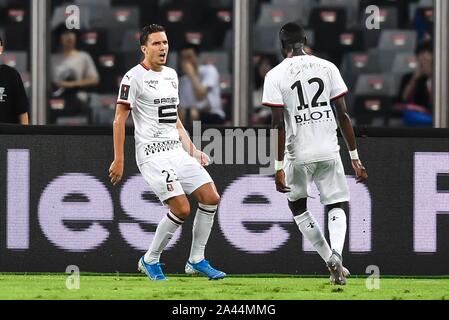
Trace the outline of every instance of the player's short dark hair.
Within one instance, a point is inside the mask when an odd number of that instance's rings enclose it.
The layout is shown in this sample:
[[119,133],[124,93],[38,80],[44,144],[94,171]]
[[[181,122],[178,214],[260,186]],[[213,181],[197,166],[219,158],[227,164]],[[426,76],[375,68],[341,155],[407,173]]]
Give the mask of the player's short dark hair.
[[291,22],[289,22],[282,27],[279,32],[279,38],[281,42],[283,48],[290,47],[295,47],[299,45],[303,45],[306,44],[305,32],[303,27],[297,23]]
[[192,49],[198,57],[200,55],[201,51],[201,50],[200,46],[195,44],[186,42],[178,49],[179,53],[185,50],[187,50]]
[[150,25],[143,27],[141,31],[140,40],[140,44],[143,46],[145,46],[148,40],[149,35],[153,33],[164,32],[166,32],[165,28],[163,26],[156,24],[150,24]]
[[427,52],[433,53],[433,43],[431,40],[428,40],[424,41],[419,44],[418,45],[415,51],[415,54],[418,55],[422,53]]

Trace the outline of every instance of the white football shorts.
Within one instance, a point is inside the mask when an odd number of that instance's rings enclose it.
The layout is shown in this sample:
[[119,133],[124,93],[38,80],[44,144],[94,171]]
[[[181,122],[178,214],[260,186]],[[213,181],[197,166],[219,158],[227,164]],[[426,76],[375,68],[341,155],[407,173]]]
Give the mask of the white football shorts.
[[334,159],[307,164],[295,164],[286,159],[284,163],[284,169],[286,177],[286,185],[292,189],[287,195],[289,201],[293,202],[303,198],[310,198],[310,186],[313,181],[320,192],[320,200],[323,205],[329,205],[349,201],[350,196],[343,165],[340,156]]
[[138,166],[141,173],[153,192],[156,194],[162,203],[167,200],[173,197],[185,194],[190,194],[203,185],[213,181],[208,172],[199,164],[197,160],[192,157],[182,149],[179,149],[174,151],[162,153],[154,156],[148,161]]

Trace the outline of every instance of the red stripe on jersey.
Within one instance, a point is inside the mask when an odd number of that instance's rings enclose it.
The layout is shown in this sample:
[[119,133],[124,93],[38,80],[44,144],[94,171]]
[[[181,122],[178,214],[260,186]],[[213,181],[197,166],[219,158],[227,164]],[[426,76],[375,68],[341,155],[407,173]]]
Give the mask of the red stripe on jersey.
[[144,61],[143,61],[139,64],[148,71],[151,69],[149,67],[145,65]]
[[118,103],[116,104],[121,104],[126,106],[130,109],[132,109],[131,104],[129,102],[121,101],[120,100],[116,102]]
[[346,91],[340,94],[335,97],[334,97],[329,100],[333,101],[341,97],[345,96],[348,92],[349,91]]
[[277,108],[275,107],[280,108],[285,107],[285,105],[283,104],[277,104],[267,103],[263,102],[262,105],[269,107],[273,107]]

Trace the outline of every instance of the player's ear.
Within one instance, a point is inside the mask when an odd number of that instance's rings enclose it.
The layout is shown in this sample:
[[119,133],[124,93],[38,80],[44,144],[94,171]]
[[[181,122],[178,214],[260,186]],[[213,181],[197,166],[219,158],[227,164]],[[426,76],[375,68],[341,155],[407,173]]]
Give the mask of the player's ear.
[[286,48],[285,50],[284,44],[281,40],[280,42],[280,47],[281,53],[284,58],[286,58],[288,54]]
[[141,50],[144,55],[148,54],[147,53],[147,48],[145,46],[141,46]]

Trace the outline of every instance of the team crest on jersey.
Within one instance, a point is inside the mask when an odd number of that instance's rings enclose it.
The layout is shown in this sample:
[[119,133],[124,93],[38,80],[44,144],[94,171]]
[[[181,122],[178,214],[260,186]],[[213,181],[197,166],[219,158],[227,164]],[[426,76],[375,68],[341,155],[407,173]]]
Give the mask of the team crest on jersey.
[[167,184],[167,191],[169,192],[173,192],[174,190],[174,188],[172,184]]
[[179,88],[178,87],[176,82],[174,81],[172,81],[172,85],[174,88],[175,89]]
[[124,85],[124,83],[121,87],[121,91],[120,98],[122,100],[128,100],[129,95],[129,91],[130,87],[129,85]]
[[158,80],[150,80],[148,81],[148,80],[143,82],[149,87],[155,90],[156,90],[156,85],[158,85]]

